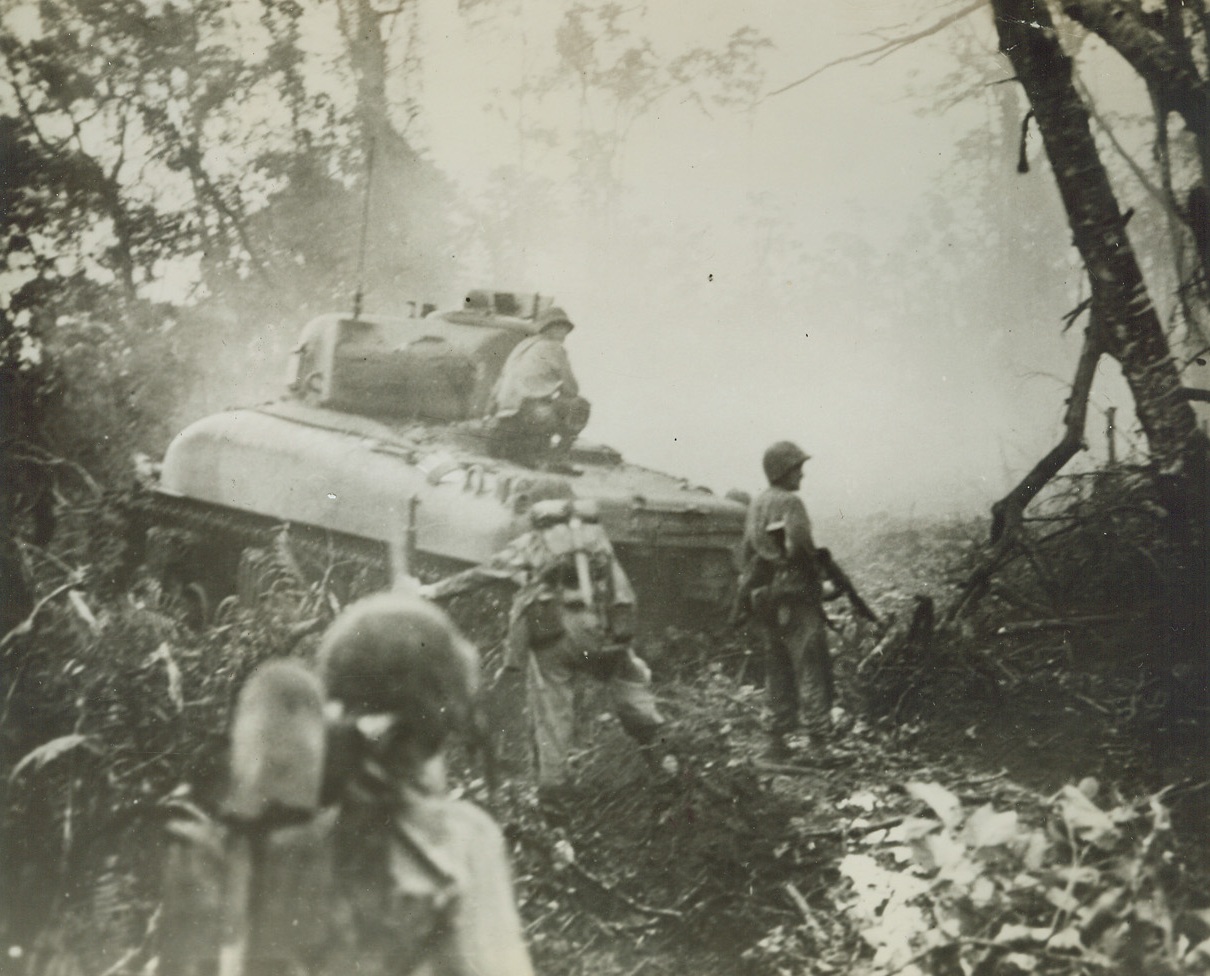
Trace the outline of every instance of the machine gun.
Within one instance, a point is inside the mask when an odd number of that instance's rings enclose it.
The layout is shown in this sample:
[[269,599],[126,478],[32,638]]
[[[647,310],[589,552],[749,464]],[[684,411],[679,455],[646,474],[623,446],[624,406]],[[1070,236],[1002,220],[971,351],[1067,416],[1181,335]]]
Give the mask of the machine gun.
[[828,549],[820,547],[816,549],[816,559],[824,577],[830,581],[837,590],[837,595],[846,597],[856,614],[874,623],[880,630],[885,628],[881,620],[861,596],[849,576],[836,562]]

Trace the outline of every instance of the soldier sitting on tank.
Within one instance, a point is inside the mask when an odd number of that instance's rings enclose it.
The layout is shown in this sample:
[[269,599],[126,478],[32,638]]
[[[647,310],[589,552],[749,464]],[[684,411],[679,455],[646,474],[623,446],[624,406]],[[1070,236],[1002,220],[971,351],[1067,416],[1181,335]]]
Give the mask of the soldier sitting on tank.
[[553,445],[559,453],[566,453],[588,421],[591,405],[581,395],[563,342],[575,327],[560,307],[546,309],[538,321],[538,332],[515,346],[502,368],[494,390],[489,414],[490,448],[494,456],[509,458],[532,466],[541,462]]
[[590,502],[552,499],[536,502],[530,510],[532,530],[515,539],[489,562],[421,588],[421,595],[438,600],[504,579],[517,587],[510,613],[505,668],[525,669],[531,740],[534,747],[539,795],[547,807],[560,807],[570,788],[569,755],[574,725],[574,678],[581,673],[606,683],[615,712],[623,728],[642,748],[645,759],[654,765],[654,746],[664,722],[651,689],[651,671],[632,649],[635,595]]

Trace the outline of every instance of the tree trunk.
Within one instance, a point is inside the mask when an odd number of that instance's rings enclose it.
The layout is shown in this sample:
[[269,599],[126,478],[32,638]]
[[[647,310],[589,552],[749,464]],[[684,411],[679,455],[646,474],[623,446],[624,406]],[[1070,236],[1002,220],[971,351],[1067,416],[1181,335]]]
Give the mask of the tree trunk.
[[1121,0],[1064,0],[1063,9],[1067,16],[1098,36],[1125,58],[1157,95],[1162,111],[1178,111],[1196,140],[1203,172],[1210,171],[1210,88],[1200,76],[1191,56],[1145,22],[1141,7]]
[[1207,514],[1207,441],[1198,428],[1192,405],[1182,395],[1180,378],[1158,315],[1150,299],[1108,176],[1101,162],[1090,129],[1088,112],[1074,88],[1070,61],[1061,47],[1045,0],[991,0],[1001,48],[1011,62],[1032,106],[1073,233],[1091,281],[1094,319],[1099,319],[1102,348],[1119,363],[1133,396],[1166,507],[1197,540],[1203,539]]
[[379,12],[369,0],[341,0],[339,7],[341,24],[357,81],[356,111],[368,146],[372,144],[382,160],[412,162],[415,156],[414,150],[392,123],[387,90],[388,53],[386,39],[383,35],[383,22],[390,14]]

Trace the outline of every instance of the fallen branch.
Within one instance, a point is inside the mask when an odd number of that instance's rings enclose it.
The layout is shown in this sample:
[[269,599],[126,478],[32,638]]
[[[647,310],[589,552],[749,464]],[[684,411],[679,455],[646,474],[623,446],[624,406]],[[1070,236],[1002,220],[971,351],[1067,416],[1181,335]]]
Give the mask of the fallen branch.
[[942,624],[950,624],[987,590],[992,576],[1008,559],[1016,548],[1025,509],[1034,498],[1083,446],[1089,396],[1103,348],[1101,336],[1101,313],[1093,304],[1064,419],[1065,431],[1062,438],[1007,495],[992,505],[991,552],[963,585],[958,597],[943,615]]
[[1140,619],[1135,615],[1107,614],[1060,618],[1053,618],[1007,623],[998,628],[995,633],[999,636],[1006,636],[1055,629],[1084,626],[1093,624],[1125,622]]
[[1112,716],[1113,712],[1108,708],[1098,702],[1087,696],[1077,692],[1071,691],[1070,693],[1072,697],[1099,712],[1107,716]]
[[821,767],[810,767],[760,761],[756,761],[753,766],[760,771],[786,775],[818,775]]
[[797,833],[795,838],[805,840],[838,839],[842,840],[851,837],[856,837],[891,829],[902,824],[904,818],[901,815],[876,822],[859,826],[854,826],[825,828],[813,831]]
[[1095,305],[1092,310],[1092,320],[1085,330],[1085,337],[1075,374],[1064,420],[1065,432],[1058,444],[1047,453],[1008,495],[993,505],[991,541],[994,545],[1006,535],[1012,534],[1019,525],[1025,508],[1050,480],[1083,446],[1089,396],[1099,360],[1103,350],[1100,335],[1100,316]]
[[634,910],[644,914],[660,917],[683,919],[685,914],[679,910],[661,908],[644,904],[635,900],[604,880],[573,861],[567,866],[571,871],[583,879],[588,881]]

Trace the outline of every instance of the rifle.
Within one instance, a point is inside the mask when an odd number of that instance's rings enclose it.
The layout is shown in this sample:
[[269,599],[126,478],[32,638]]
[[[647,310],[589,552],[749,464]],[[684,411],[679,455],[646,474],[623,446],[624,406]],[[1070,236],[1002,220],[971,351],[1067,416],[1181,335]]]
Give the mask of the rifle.
[[816,558],[824,576],[832,582],[842,596],[846,597],[856,614],[872,622],[880,629],[884,629],[884,624],[862,597],[847,574],[836,562],[828,549],[820,547],[816,549]]
[[405,519],[388,540],[389,565],[392,582],[392,587],[395,591],[409,595],[417,595],[422,583],[415,574],[415,561],[417,532],[416,527],[416,512],[419,505],[419,498],[413,494],[408,500]]

